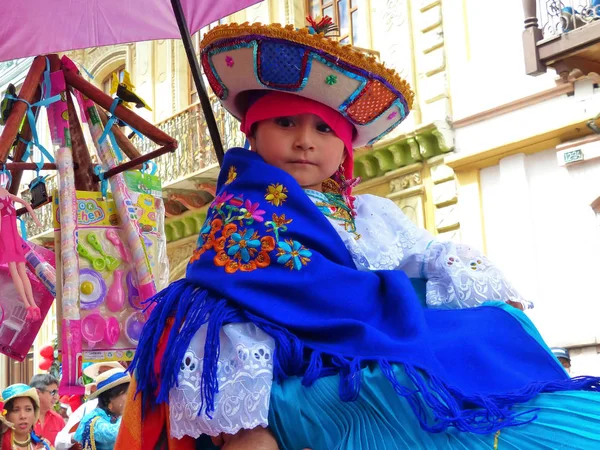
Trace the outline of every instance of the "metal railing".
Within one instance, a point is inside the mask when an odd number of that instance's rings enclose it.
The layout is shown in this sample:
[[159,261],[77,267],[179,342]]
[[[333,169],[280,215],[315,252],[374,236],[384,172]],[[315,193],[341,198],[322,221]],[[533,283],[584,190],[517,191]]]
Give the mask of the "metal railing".
[[[168,185],[200,170],[218,164],[214,151],[204,115],[198,102],[179,113],[159,122],[156,126],[179,142],[176,152],[165,154],[156,160],[157,168],[157,174],[161,179],[163,186]],[[217,98],[213,97],[211,102],[223,144],[225,149],[237,146],[243,146],[245,138],[239,129],[239,122],[223,108]],[[146,138],[142,140],[137,136],[133,140],[133,144],[144,154],[157,148],[156,144]]]
[[[42,225],[41,229],[34,224],[30,214],[26,214],[20,217],[23,217],[28,238],[39,236],[47,233],[53,230],[53,224],[52,203],[43,206],[35,210],[35,213]],[[56,174],[51,174],[46,180],[46,187],[48,195],[52,195],[57,186],[58,179]],[[23,199],[29,202],[31,199],[29,190],[22,192]]]
[[549,38],[573,31],[573,30],[583,27],[592,22],[600,19],[600,0],[538,0],[537,13],[539,27],[542,29],[544,38]]

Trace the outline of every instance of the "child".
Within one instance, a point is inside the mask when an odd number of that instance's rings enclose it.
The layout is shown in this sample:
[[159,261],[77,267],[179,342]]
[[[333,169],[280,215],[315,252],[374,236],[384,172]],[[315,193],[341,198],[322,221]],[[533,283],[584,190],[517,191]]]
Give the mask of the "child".
[[85,416],[79,424],[74,436],[74,440],[80,443],[84,450],[104,450],[113,449],[118,434],[130,380],[129,374],[123,369],[116,368],[105,372],[97,377],[97,390],[90,395],[90,400],[98,399],[97,407]]
[[[354,51],[327,39],[321,31],[330,25],[326,19],[307,30],[243,24],[219,27],[205,35],[201,60],[212,88],[229,111],[239,118],[253,150],[232,149],[227,152],[213,200],[185,277],[154,297],[155,307],[142,335],[133,365],[138,398],[130,397],[116,448],[196,448],[196,440],[207,434],[225,449],[304,449],[489,448],[506,443],[516,448],[555,448],[558,441],[586,449],[600,445],[600,398],[597,377],[568,378],[525,315],[502,301],[529,306],[485,257],[470,248],[439,242],[412,224],[392,202],[372,196],[352,197],[352,148],[376,141],[400,123],[411,107],[413,95],[407,84],[392,71]],[[409,278],[426,279],[426,309],[418,298]]]

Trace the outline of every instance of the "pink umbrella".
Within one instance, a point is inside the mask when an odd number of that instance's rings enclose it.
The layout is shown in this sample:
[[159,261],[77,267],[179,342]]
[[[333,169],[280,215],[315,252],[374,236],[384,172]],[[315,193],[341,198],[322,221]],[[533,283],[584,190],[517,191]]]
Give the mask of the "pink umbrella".
[[184,44],[207,123],[218,158],[222,159],[223,149],[208,97],[200,75],[200,70],[193,49],[190,34],[215,21],[258,2],[262,0],[0,0],[0,61],[70,50],[149,40],[182,38]]

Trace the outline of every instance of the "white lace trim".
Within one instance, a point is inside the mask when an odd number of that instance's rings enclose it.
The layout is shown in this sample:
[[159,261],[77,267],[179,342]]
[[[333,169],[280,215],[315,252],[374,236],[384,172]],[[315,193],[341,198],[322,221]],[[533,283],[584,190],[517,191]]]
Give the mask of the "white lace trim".
[[221,345],[217,371],[219,391],[215,397],[215,409],[211,420],[204,412],[198,416],[201,403],[201,383],[206,325],[196,333],[184,358],[178,378],[179,386],[172,388],[169,397],[171,432],[172,436],[179,439],[186,435],[197,439],[201,434],[216,436],[221,433],[234,434],[243,428],[250,429],[259,426],[268,427],[268,414],[273,372],[272,358],[274,349],[274,340],[252,323],[230,324],[223,327],[220,334]]

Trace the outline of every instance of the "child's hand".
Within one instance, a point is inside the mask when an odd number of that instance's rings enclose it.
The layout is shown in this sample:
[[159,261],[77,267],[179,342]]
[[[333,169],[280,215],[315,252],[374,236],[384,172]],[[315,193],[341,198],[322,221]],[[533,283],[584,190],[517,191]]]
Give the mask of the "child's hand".
[[524,311],[524,309],[523,305],[519,302],[514,302],[509,300],[507,303],[508,304],[522,311]]

